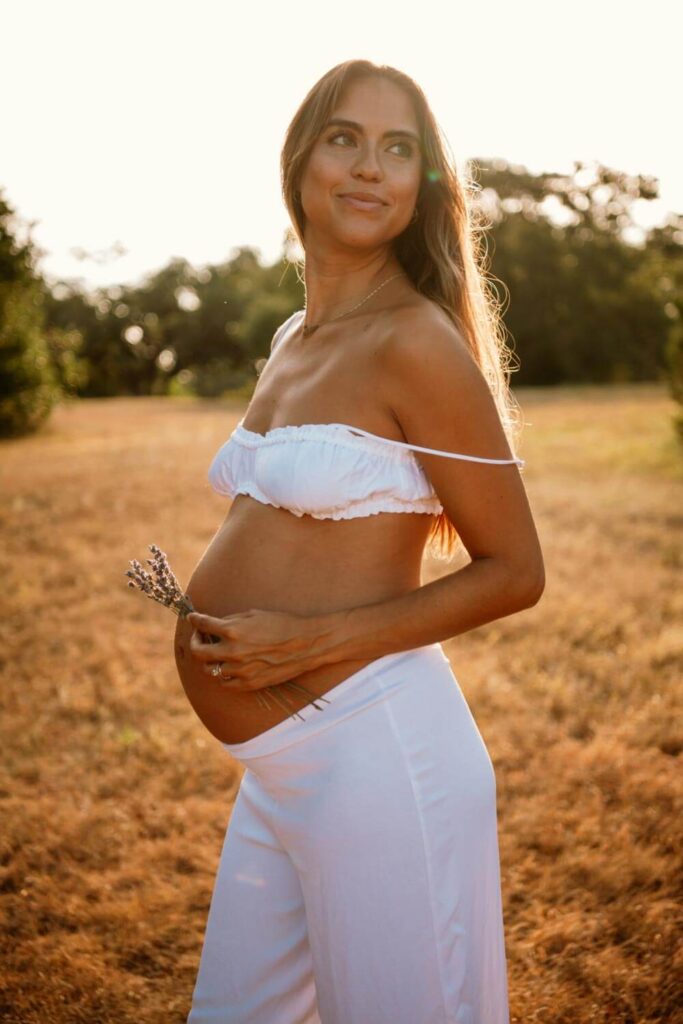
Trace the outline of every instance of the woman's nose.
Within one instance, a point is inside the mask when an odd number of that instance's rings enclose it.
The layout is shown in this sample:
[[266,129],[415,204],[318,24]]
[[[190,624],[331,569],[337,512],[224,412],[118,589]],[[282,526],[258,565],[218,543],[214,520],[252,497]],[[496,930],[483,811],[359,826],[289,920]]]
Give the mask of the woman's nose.
[[381,176],[381,164],[375,151],[370,147],[366,147],[360,152],[354,167],[354,173],[370,174],[375,178]]

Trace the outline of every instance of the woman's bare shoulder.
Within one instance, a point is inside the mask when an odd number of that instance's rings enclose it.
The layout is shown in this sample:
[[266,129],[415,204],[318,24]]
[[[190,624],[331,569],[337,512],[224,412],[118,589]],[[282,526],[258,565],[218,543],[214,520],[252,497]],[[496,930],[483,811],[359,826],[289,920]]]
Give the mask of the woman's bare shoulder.
[[418,294],[391,310],[385,320],[382,341],[382,356],[384,360],[398,365],[411,363],[415,359],[419,360],[441,352],[447,359],[449,351],[453,353],[452,357],[474,362],[464,338],[447,312],[435,301]]

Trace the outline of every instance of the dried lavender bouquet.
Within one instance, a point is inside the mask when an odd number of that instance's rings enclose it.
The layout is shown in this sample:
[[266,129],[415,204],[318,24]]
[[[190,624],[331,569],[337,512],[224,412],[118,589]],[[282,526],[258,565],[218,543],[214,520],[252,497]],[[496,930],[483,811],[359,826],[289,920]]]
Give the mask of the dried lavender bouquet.
[[[128,587],[139,589],[150,598],[168,607],[179,617],[186,618],[189,613],[195,611],[191,599],[182,590],[175,575],[171,569],[166,554],[157,546],[153,544],[148,546],[154,557],[146,561],[151,567],[151,573],[145,569],[138,560],[130,560],[131,569],[127,570],[125,574],[129,578]],[[269,710],[271,706],[268,700],[267,693],[282,707],[288,710],[291,704],[281,691],[286,688],[291,691],[311,698],[310,702],[318,710],[324,710],[316,704],[316,700],[322,700],[329,704],[326,698],[315,695],[299,684],[289,681],[253,691],[263,706]],[[203,642],[219,643],[221,638],[214,635],[199,632]],[[303,718],[297,711],[291,717]]]

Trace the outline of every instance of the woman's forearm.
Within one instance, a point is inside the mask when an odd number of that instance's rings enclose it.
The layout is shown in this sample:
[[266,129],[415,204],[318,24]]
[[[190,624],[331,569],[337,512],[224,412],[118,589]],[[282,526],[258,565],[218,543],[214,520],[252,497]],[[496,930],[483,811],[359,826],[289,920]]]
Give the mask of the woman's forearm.
[[542,589],[493,558],[478,558],[463,568],[399,597],[314,617],[314,647],[321,664],[343,660],[376,659],[387,654],[442,641],[536,604]]

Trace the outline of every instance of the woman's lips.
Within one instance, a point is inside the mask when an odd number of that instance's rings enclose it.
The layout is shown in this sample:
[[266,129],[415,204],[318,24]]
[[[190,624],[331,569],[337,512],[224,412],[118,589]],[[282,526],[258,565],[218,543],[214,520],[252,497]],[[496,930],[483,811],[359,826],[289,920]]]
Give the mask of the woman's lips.
[[385,204],[378,201],[367,201],[349,196],[341,196],[340,198],[356,209],[367,210],[367,211],[381,209]]

